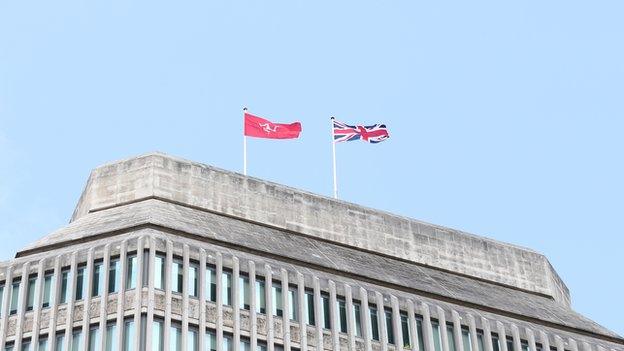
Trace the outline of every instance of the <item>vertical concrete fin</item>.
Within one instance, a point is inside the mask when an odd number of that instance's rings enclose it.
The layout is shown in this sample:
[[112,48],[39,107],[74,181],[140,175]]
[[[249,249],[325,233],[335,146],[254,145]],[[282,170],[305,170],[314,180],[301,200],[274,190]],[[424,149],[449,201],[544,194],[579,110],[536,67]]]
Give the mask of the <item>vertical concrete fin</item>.
[[291,346],[290,333],[290,316],[289,293],[289,285],[288,274],[286,270],[282,268],[281,271],[282,300],[282,337],[283,341],[284,351],[290,351]]
[[371,320],[369,308],[369,299],[367,290],[360,286],[361,313],[363,322],[362,327],[362,334],[364,339],[365,345],[365,351],[372,351],[372,336],[370,331],[371,329]]
[[347,284],[344,284],[345,300],[346,305],[347,323],[348,345],[348,351],[355,351],[355,326],[356,328],[354,309],[352,291],[351,286]]
[[306,321],[308,314],[307,308],[308,307],[305,290],[305,280],[303,274],[297,271],[297,290],[299,303],[298,306],[299,323],[300,335],[300,351],[308,351],[307,338],[307,326]]

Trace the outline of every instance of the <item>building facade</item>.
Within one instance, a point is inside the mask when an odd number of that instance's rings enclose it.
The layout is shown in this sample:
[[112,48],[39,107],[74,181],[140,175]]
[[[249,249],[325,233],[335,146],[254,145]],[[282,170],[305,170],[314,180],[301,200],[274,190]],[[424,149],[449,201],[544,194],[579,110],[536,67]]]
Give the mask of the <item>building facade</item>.
[[593,351],[624,350],[624,339],[572,310],[568,289],[543,255],[524,248],[340,201],[162,154],[154,153],[98,167],[92,172],[69,224],[19,251],[13,260],[0,263],[0,349],[40,351],[116,350],[316,351],[320,350],[383,351]]

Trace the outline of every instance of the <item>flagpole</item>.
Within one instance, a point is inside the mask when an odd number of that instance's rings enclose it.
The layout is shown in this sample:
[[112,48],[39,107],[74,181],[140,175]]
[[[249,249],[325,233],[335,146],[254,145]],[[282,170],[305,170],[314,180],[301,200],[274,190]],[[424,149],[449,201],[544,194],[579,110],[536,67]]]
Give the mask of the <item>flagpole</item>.
[[336,158],[335,143],[336,145],[334,138],[335,138],[334,129],[334,117],[331,117],[330,121],[331,123],[332,144],[333,166],[333,195],[336,200],[337,198],[337,184],[336,165]]
[[[246,137],[244,130],[243,133],[243,169],[244,175],[247,175],[247,135]],[[244,124],[245,122],[245,113],[247,112],[247,108],[245,107],[243,108],[244,118]]]

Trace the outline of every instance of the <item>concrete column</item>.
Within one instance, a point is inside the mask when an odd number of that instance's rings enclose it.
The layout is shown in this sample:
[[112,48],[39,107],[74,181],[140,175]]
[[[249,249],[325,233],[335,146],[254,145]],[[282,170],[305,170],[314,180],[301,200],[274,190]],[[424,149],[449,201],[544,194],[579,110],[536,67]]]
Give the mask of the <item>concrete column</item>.
[[[455,340],[456,351],[464,351],[463,345],[461,325],[461,319],[458,312],[452,309],[451,313],[453,326],[453,332],[454,342]],[[471,351],[469,350],[464,350],[467,351]]]
[[336,287],[334,282],[330,280],[328,283],[330,298],[330,319],[332,340],[333,350],[340,350],[339,333],[340,331],[338,327],[340,321],[338,317],[337,300],[336,291]]
[[207,349],[208,345],[205,345],[206,323],[206,303],[208,292],[206,288],[207,281],[206,276],[207,272],[206,265],[206,253],[205,249],[201,248],[199,250],[200,259],[199,268],[199,326],[198,335],[199,333],[198,343],[198,347],[200,351],[203,351]]
[[233,350],[236,351],[240,351],[240,298],[241,292],[239,279],[240,273],[240,268],[239,259],[236,257],[232,257],[233,264],[232,269],[232,303],[233,325],[233,343],[234,341]]
[[297,271],[297,290],[299,302],[298,309],[299,320],[300,336],[300,351],[308,351],[307,338],[307,326],[306,322],[307,316],[306,312],[307,310],[307,303],[305,289],[305,283],[303,274]]
[[425,302],[421,302],[420,307],[423,320],[423,335],[425,351],[435,351],[434,347],[433,332],[430,316],[430,312],[429,307]]
[[120,272],[118,272],[120,275],[120,284],[119,291],[117,295],[117,313],[116,326],[118,338],[117,342],[117,350],[123,350],[123,337],[119,337],[123,335],[124,311],[125,298],[126,288],[126,280],[128,268],[127,261],[128,240],[124,240],[121,244],[120,249]]
[[436,311],[438,316],[439,326],[442,350],[445,351],[449,351],[448,333],[446,325],[446,318],[444,310],[439,306],[436,306]]
[[290,351],[291,346],[290,325],[290,316],[289,293],[289,283],[288,274],[286,270],[282,268],[281,271],[282,298],[283,313],[282,324],[282,334],[284,349],[284,351]]
[[32,343],[33,347],[38,344],[39,340],[40,320],[41,311],[42,307],[42,293],[44,284],[45,274],[44,265],[45,267],[45,259],[41,259],[38,264],[37,273],[37,279],[35,287],[34,311],[33,315],[32,338]]
[[59,297],[61,289],[61,267],[60,256],[56,256],[54,261],[53,290],[53,295],[50,304],[50,316],[48,329],[49,331],[48,335],[52,336],[54,341],[49,343],[49,351],[56,351],[56,341],[55,343],[57,325],[58,305]]
[[[484,343],[484,351],[493,351],[493,347],[491,333],[491,329],[490,322],[485,317],[481,317],[481,322],[483,331]],[[530,350],[533,351],[537,351],[535,350]]]
[[[527,334],[527,339],[529,351],[537,351],[536,342],[534,333],[530,328],[526,328],[525,331],[526,336]],[[550,350],[546,350],[544,351],[548,351]]]
[[[143,274],[144,248],[144,237],[140,237],[137,241],[137,277],[135,293],[135,297],[134,324],[137,335],[139,335],[139,331],[141,330],[141,318],[143,283]],[[134,341],[135,346],[134,350],[140,350],[140,339],[138,336]]]
[[256,291],[256,269],[254,261],[248,261],[248,270],[250,286],[250,342],[252,351],[256,351],[257,347],[257,315],[256,311],[257,307],[256,304],[257,300]]
[[7,326],[9,314],[10,299],[12,286],[12,279],[13,265],[9,265],[6,269],[5,280],[5,287],[3,293],[3,298],[1,314],[2,318],[2,322],[0,334],[0,349],[4,351],[7,331]]
[[322,310],[323,308],[321,295],[319,277],[313,276],[314,302],[316,329],[316,351],[321,351],[324,349],[323,336],[323,317]]
[[382,294],[378,292],[375,292],[377,309],[377,315],[378,321],[381,346],[381,351],[388,351],[388,337],[385,318],[385,313],[384,302]]
[[266,263],[264,267],[265,271],[265,285],[266,289],[265,293],[266,299],[266,323],[267,331],[266,335],[267,341],[267,347],[268,351],[274,351],[274,333],[273,312],[273,308],[272,275],[272,271],[271,267]]
[[152,343],[160,341],[155,339],[152,326],[154,322],[155,291],[155,271],[156,267],[155,263],[156,255],[156,249],[155,240],[152,236],[147,238],[149,245],[148,268],[148,293],[147,310],[146,323],[145,350],[152,350]]
[[[467,318],[468,322],[469,330],[471,341],[471,347],[473,351],[479,351],[478,341],[478,337],[477,335],[475,318],[471,314],[467,314]],[[521,350],[516,350],[519,351]]]
[[560,336],[556,335],[554,337],[554,343],[557,350],[558,351],[565,351],[565,348],[563,340]]
[[362,334],[365,344],[365,351],[372,351],[372,336],[370,332],[371,328],[370,312],[369,309],[368,292],[364,288],[360,287],[361,312],[362,326]]
[[408,300],[407,305],[408,321],[410,333],[410,341],[411,351],[424,351],[419,349],[418,339],[417,326],[417,322],[415,316],[415,306],[413,300]]
[[[400,310],[398,301],[397,297],[391,295],[392,318],[392,322],[394,331],[394,342],[396,350],[403,350],[403,341],[401,321]],[[447,349],[442,351],[448,351]]]
[[568,343],[570,350],[571,351],[578,351],[578,348],[577,343],[574,339],[570,338],[568,338]]
[[[103,274],[103,280],[102,292],[100,296],[100,315],[99,328],[101,333],[100,344],[100,350],[105,350],[107,340],[106,339],[106,332],[108,309],[108,290],[109,280],[110,258],[110,244],[106,244],[104,247],[103,259],[102,268],[101,274]],[[115,342],[112,339],[111,342]]]
[[75,303],[75,296],[77,284],[77,263],[76,252],[72,252],[71,259],[70,273],[71,283],[68,284],[68,293],[67,312],[65,330],[64,350],[69,350],[71,342],[72,336],[74,307]]
[[183,248],[183,272],[182,295],[182,309],[181,314],[182,318],[181,329],[182,336],[181,345],[182,350],[188,350],[188,324],[189,315],[188,317],[189,301],[189,293],[190,295],[189,286],[190,265],[189,260],[189,245],[184,243]]
[[584,341],[583,343],[582,341],[582,345],[581,347],[582,351],[593,351],[592,348],[592,347],[588,342]]
[[14,349],[17,350],[21,350],[21,345],[23,330],[22,325],[24,320],[24,316],[26,307],[26,302],[29,277],[30,264],[27,262],[22,265],[22,272],[19,290],[18,308],[16,316],[17,316]]
[[511,331],[513,342],[514,347],[514,351],[522,351],[521,339],[520,338],[519,331],[518,327],[514,324],[511,324]]
[[172,307],[171,303],[172,299],[172,284],[171,273],[173,261],[173,244],[171,240],[167,240],[166,243],[165,271],[165,305],[163,341],[165,348],[168,348],[170,343],[170,335],[171,321]]
[[83,310],[82,331],[84,343],[83,344],[85,351],[89,341],[90,317],[90,308],[92,291],[93,281],[93,271],[94,263],[93,265],[94,254],[93,256],[94,248],[92,247],[88,249],[87,260],[87,264],[85,268],[85,272],[83,278],[83,285],[85,292],[83,296],[84,303],[83,306]]
[[217,351],[224,351],[223,348],[223,291],[224,288],[222,283],[223,279],[223,272],[222,255],[219,251],[216,254],[216,310],[217,314],[216,319],[216,331],[217,347]]
[[542,351],[550,351],[550,341],[547,333],[543,331],[541,331],[539,332],[540,336],[540,341],[542,345]]
[[496,322],[497,328],[499,343],[499,345],[500,351],[508,351],[506,339],[506,333],[504,325],[499,321]]
[[347,318],[348,343],[348,351],[355,351],[355,330],[356,324],[354,312],[354,308],[351,288],[348,284],[344,284],[345,298]]

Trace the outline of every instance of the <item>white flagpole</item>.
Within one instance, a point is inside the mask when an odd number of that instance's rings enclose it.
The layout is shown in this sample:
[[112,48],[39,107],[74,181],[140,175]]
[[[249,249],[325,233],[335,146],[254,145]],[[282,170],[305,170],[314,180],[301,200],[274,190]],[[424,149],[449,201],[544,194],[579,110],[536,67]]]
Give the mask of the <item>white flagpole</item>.
[[[247,175],[247,135],[246,137],[244,130],[243,132],[243,140],[244,138],[243,147],[243,169],[244,175]],[[243,108],[244,116],[244,117],[245,118],[245,113],[247,112],[247,108],[245,107]],[[244,124],[245,123],[245,119],[244,120]]]
[[337,198],[337,184],[336,165],[336,157],[335,144],[336,144],[334,139],[335,135],[334,134],[334,117],[331,117],[330,121],[331,123],[332,146],[333,162],[333,195],[336,200]]

